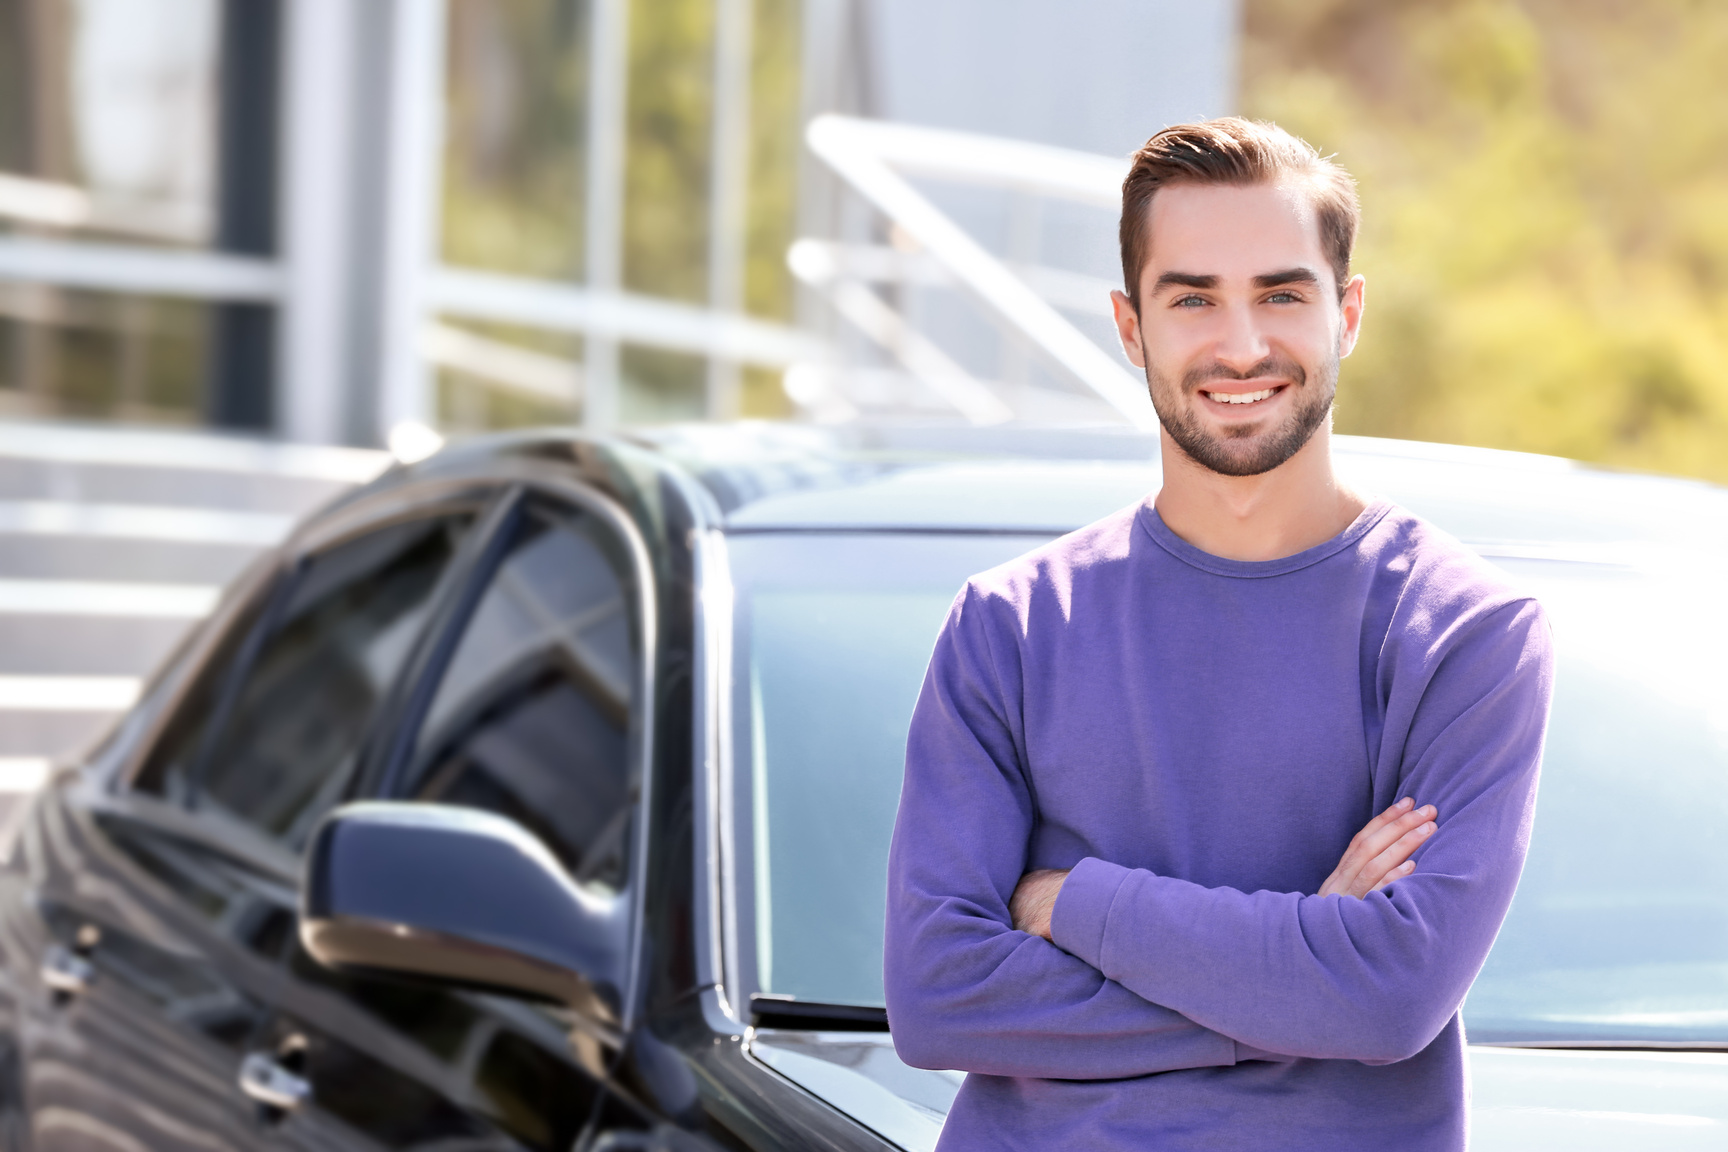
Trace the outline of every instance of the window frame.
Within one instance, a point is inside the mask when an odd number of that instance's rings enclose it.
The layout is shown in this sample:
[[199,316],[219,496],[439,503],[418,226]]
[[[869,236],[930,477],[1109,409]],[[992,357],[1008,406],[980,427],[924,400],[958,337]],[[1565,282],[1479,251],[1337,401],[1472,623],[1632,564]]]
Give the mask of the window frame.
[[360,497],[299,528],[288,541],[262,559],[232,587],[160,681],[160,698],[139,705],[154,710],[148,721],[104,773],[100,806],[121,811],[230,855],[241,854],[286,880],[299,882],[281,845],[237,844],[227,826],[219,828],[195,810],[134,789],[135,778],[210,663],[230,627],[262,597],[269,597],[305,558],[366,533],[448,509],[470,508],[477,517],[434,593],[429,618],[388,695],[371,722],[359,764],[343,802],[386,797],[377,743],[387,733],[398,744],[411,725],[416,732],[423,715],[406,724],[403,712],[411,694],[437,682],[497,565],[485,563],[513,521],[508,512],[534,494],[591,514],[614,535],[629,561],[640,647],[628,745],[631,803],[629,870],[617,899],[626,902],[628,941],[621,1029],[627,1035],[641,1016],[642,960],[658,714],[656,695],[661,650],[659,585],[646,536],[622,504],[589,485],[515,464],[475,476],[429,480]]
[[[499,484],[468,478],[427,482],[363,496],[299,527],[286,542],[259,560],[227,593],[178,658],[161,698],[144,705],[154,709],[149,721],[108,771],[108,790],[144,802],[196,816],[195,809],[136,789],[138,775],[212,663],[233,626],[255,608],[261,609],[240,647],[254,655],[259,642],[275,623],[266,603],[278,595],[310,558],[360,537],[408,521],[469,508],[477,518],[468,539],[484,528],[488,511],[500,497]],[[452,584],[462,579],[465,548],[460,548],[432,596],[434,614],[415,644],[416,650],[437,624],[436,607],[445,599]],[[216,690],[218,699],[225,697],[250,665],[250,657],[228,668]],[[387,715],[381,708],[369,728]]]
[[349,798],[403,801],[401,775],[436,691],[486,591],[508,553],[512,533],[528,503],[535,497],[594,516],[627,556],[634,603],[630,606],[640,641],[627,743],[631,841],[626,875],[616,899],[625,903],[628,920],[627,986],[624,990],[621,1030],[627,1035],[637,1021],[643,974],[641,965],[658,716],[655,693],[660,659],[659,588],[647,539],[624,506],[591,485],[523,467],[507,467],[491,474],[502,490],[471,537],[470,560],[455,573],[460,582],[446,589],[398,685],[402,692],[387,710],[381,710],[377,732],[389,742],[371,750],[355,776],[357,785]]

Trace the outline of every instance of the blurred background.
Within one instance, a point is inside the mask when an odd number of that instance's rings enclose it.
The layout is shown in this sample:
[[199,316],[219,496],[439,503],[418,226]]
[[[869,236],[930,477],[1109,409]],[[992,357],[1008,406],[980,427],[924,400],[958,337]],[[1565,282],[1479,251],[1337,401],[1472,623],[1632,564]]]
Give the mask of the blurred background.
[[[795,240],[848,241],[889,264],[868,275],[931,297],[896,311],[944,310],[940,270],[893,266],[894,226],[803,144],[806,125],[823,112],[972,131],[1121,158],[1159,124],[1233,107],[1240,18],[1235,5],[1103,0],[1061,6],[1030,0],[415,0],[0,0],[0,220],[4,221],[0,407],[6,414],[200,425],[264,432],[299,443],[378,445],[401,423],[459,432],[557,420],[589,424],[801,414],[784,385],[788,367],[871,369],[899,363],[788,265]],[[1112,214],[1106,206],[1043,214],[1037,196],[966,180],[940,206],[994,248],[1113,283]],[[862,383],[863,407],[955,413],[910,373]],[[1003,376],[978,332],[943,337],[971,374]],[[815,409],[821,372],[792,390]],[[980,323],[947,306],[948,328]]]
[[1728,479],[1728,24],[1728,7],[1700,0],[319,0],[0,0],[0,785],[24,787],[131,701],[144,674],[250,558],[317,502],[446,436],[549,421],[589,426],[731,418],[1059,423],[1136,420],[1139,386],[1113,342],[1106,293],[1117,284],[1115,188],[1130,150],[1163,124],[1229,112],[1274,119],[1338,158],[1359,177],[1366,212],[1357,263],[1370,282],[1369,322],[1340,382],[1340,431],[1555,453],[1601,464]]

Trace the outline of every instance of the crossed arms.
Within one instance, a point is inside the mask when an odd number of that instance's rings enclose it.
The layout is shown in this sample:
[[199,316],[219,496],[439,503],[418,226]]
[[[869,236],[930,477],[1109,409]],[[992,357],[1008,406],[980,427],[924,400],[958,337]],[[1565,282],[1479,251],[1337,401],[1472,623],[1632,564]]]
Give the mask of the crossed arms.
[[1057,874],[1026,873],[1037,810],[1022,764],[1019,701],[1003,696],[1008,677],[981,655],[953,620],[939,641],[909,741],[907,776],[890,860],[885,975],[895,1047],[909,1064],[1015,1077],[1109,1079],[1258,1059],[1323,1058],[1388,1064],[1420,1053],[1455,1014],[1509,906],[1527,839],[1551,677],[1546,630],[1538,609],[1526,602],[1504,606],[1449,640],[1450,649],[1418,682],[1395,687],[1388,698],[1380,758],[1396,776],[1397,795],[1418,796],[1447,815],[1435,828],[1427,805],[1384,811],[1353,840],[1324,889],[1313,893],[1216,889],[1090,857]]
[[[1413,853],[1436,829],[1434,807],[1415,807],[1413,799],[1405,797],[1369,822],[1351,841],[1335,870],[1320,887],[1318,896],[1345,895],[1361,899],[1414,871]],[[1069,869],[1038,869],[1023,875],[1008,903],[1014,929],[1051,941],[1051,914]]]

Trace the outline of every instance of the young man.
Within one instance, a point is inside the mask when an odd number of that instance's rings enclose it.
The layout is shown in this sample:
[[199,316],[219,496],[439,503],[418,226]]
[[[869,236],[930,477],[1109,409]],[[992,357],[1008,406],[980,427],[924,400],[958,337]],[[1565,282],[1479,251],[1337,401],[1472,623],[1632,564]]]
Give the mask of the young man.
[[942,1149],[1462,1149],[1467,1071],[1459,1008],[1510,903],[1528,838],[1552,677],[1548,630],[1540,609],[1454,540],[1392,504],[1355,495],[1333,475],[1328,427],[1339,363],[1354,347],[1364,307],[1364,281],[1348,272],[1358,213],[1351,179],[1304,143],[1270,125],[1227,119],[1166,129],[1139,151],[1125,184],[1121,234],[1126,292],[1113,298],[1121,342],[1146,376],[1162,426],[1163,486],[1156,496],[967,583],[939,637],[913,722],[890,866],[885,982],[895,1044],[909,1064],[969,1072],[943,1130]]

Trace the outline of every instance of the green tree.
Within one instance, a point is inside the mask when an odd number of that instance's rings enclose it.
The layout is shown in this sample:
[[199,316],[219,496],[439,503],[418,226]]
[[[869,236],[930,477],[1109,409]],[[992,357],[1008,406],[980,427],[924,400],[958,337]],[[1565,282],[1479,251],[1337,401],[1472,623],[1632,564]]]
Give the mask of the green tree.
[[1340,431],[1479,444],[1728,480],[1728,193],[1728,6],[1696,0],[1248,0],[1243,63],[1244,114],[1276,121],[1338,157],[1359,179],[1365,212],[1356,265],[1368,278],[1370,307],[1362,344],[1342,373],[1338,414]]

